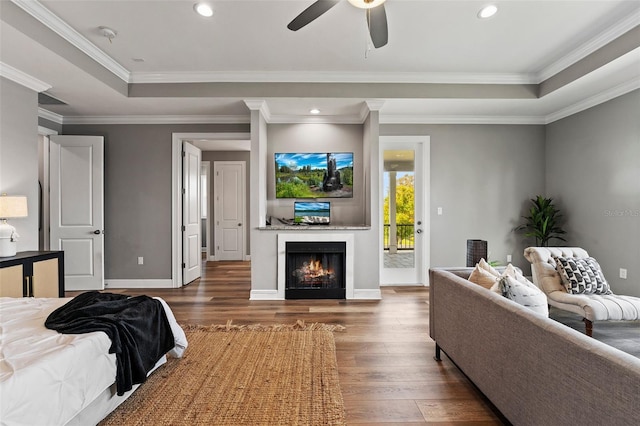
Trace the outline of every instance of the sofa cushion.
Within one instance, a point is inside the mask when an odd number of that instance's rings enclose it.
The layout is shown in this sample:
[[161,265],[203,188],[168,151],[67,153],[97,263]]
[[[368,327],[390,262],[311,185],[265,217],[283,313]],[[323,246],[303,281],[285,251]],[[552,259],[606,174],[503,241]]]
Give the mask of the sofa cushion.
[[497,287],[503,296],[519,304],[524,306],[541,315],[548,316],[548,303],[545,294],[535,285],[524,278],[524,282],[520,281],[514,276],[507,274],[503,274],[498,283]]
[[553,256],[556,262],[556,268],[560,276],[567,291],[572,294],[611,294],[609,286],[603,274],[599,265],[595,259],[591,257],[584,258],[560,257]]
[[497,276],[483,268],[478,264],[477,264],[468,279],[469,281],[479,285],[485,288],[489,289],[495,284],[499,277],[499,275]]

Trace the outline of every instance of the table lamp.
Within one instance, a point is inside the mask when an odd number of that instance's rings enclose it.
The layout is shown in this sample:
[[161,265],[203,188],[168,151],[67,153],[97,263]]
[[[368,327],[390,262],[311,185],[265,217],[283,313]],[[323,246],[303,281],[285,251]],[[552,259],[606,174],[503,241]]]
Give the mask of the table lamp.
[[0,197],[0,257],[7,257],[14,256],[17,251],[17,240],[19,236],[14,227],[6,222],[8,218],[12,218],[27,217],[27,196],[9,196],[3,193]]

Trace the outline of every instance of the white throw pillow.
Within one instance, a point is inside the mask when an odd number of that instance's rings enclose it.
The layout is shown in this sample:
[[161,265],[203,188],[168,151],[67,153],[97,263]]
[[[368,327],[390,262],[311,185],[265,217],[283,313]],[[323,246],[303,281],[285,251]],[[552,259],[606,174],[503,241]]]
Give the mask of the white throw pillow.
[[483,258],[482,257],[478,263],[480,267],[493,275],[497,277],[501,276],[500,272],[499,272],[494,268]]
[[499,281],[498,287],[504,297],[514,301],[519,304],[524,306],[541,315],[548,317],[548,307],[546,295],[535,285],[524,278],[524,282],[519,281],[512,275],[504,274]]

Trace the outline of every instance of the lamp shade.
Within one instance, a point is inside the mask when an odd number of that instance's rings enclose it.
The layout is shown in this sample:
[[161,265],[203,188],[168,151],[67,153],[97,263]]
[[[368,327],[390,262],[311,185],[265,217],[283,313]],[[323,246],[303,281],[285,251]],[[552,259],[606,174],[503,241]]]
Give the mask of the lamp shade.
[[27,196],[14,196],[2,195],[0,198],[0,219],[27,217],[28,213],[27,206]]

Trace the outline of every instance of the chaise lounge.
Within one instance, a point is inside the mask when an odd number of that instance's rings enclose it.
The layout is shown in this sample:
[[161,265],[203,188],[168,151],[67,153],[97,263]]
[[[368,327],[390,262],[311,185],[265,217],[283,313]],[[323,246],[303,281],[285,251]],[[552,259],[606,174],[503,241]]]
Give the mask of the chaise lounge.
[[588,259],[589,255],[586,250],[576,247],[530,247],[525,249],[524,256],[532,265],[533,282],[546,294],[549,305],[581,315],[585,323],[587,336],[592,336],[593,322],[598,321],[633,321],[640,320],[640,298],[614,294],[610,291],[589,292],[588,288],[584,293],[576,294],[570,293],[557,269],[557,259]]

